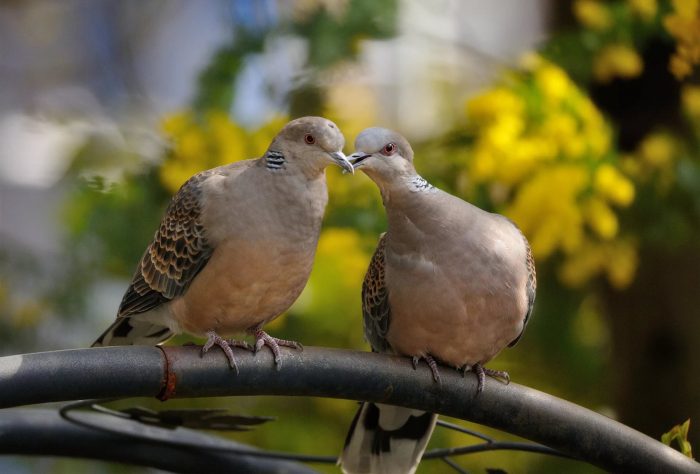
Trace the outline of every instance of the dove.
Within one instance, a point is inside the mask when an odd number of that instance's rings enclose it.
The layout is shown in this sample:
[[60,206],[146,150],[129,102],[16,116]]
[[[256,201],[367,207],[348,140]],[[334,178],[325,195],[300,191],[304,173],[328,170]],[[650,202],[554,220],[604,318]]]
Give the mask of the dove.
[[[477,395],[482,391],[486,375],[509,380],[507,372],[488,369],[483,366],[503,349],[519,340],[530,317],[535,299],[536,279],[534,263],[527,240],[514,223],[503,216],[485,211],[433,186],[416,172],[413,163],[413,151],[407,140],[396,132],[381,128],[369,128],[359,134],[355,143],[356,152],[349,157],[355,169],[363,172],[378,185],[386,211],[388,228],[380,238],[362,285],[362,306],[365,336],[374,351],[412,357],[414,368],[421,358],[429,365],[435,382],[441,381],[437,362],[465,371],[472,370],[478,378]],[[376,403],[364,402],[355,416],[339,461],[344,473],[415,473],[438,417],[426,412]]]
[[301,348],[300,344],[270,336],[262,328],[289,308],[304,288],[312,267],[328,195],[324,168],[334,163],[352,174],[353,168],[343,153],[344,136],[333,122],[321,117],[302,117],[288,123],[275,137],[262,157],[233,163],[201,172],[190,178],[173,197],[151,242],[147,247],[119,307],[116,320],[95,342],[93,346],[126,345],[157,345],[180,333],[207,338],[202,353],[217,345],[223,350],[232,369],[238,370],[231,346],[250,347],[243,341],[223,338],[235,334],[246,333],[255,337],[255,352],[267,345],[273,353],[276,367],[280,366],[280,346]]

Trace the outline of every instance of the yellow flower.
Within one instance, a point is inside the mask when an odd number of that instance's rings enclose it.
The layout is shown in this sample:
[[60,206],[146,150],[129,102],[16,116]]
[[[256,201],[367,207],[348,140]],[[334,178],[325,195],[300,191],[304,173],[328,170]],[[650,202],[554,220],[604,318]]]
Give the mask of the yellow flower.
[[636,244],[628,238],[609,242],[599,243],[589,243],[584,246],[575,254],[568,256],[559,269],[558,276],[568,286],[577,288],[582,286],[598,273],[604,271],[610,283],[617,289],[623,289],[629,286],[632,282],[638,266],[638,252]]
[[582,219],[576,200],[578,196],[587,184],[587,172],[584,168],[573,165],[558,165],[541,169],[537,174],[519,187],[512,203],[504,212],[518,224],[526,235],[531,239],[532,249],[536,258],[545,258],[558,249],[573,250],[580,242]]
[[594,0],[577,0],[573,5],[574,14],[581,24],[589,28],[596,30],[607,30],[612,24],[612,17],[609,10],[604,4],[603,2]]
[[176,162],[174,161],[160,167],[159,173],[160,181],[166,189],[172,193],[175,193],[182,185],[188,179],[195,174],[206,168],[204,168],[196,164],[186,163],[182,161]]
[[573,288],[580,288],[592,278],[603,270],[605,257],[603,249],[601,245],[589,242],[575,253],[568,256],[558,269],[558,275],[561,281],[566,285]]
[[700,4],[700,0],[672,0],[672,4],[675,11],[681,18],[687,19],[691,19],[697,14]]
[[[365,84],[354,82],[343,82],[332,84],[326,91],[326,103],[323,115],[334,121],[347,137],[355,137],[364,129],[371,126],[377,122],[378,108],[376,99],[371,89]],[[346,70],[340,73],[348,74]]]
[[693,66],[691,62],[679,55],[675,54],[669,59],[669,69],[674,76],[679,80],[684,78],[688,76],[692,73]]
[[682,90],[682,104],[685,112],[692,120],[700,122],[700,86],[685,85]]
[[523,100],[513,92],[504,88],[495,88],[474,97],[467,102],[467,118],[471,121],[482,123],[487,123],[502,115],[518,115],[522,114],[525,107]]
[[501,150],[506,150],[511,147],[524,128],[524,124],[522,120],[518,115],[508,114],[500,114],[494,121],[484,132],[484,139],[489,142],[489,145]]
[[639,263],[637,246],[631,240],[615,241],[607,248],[605,261],[606,271],[608,279],[613,286],[618,289],[623,289],[629,286],[633,280]]
[[634,49],[627,45],[619,43],[615,43],[606,46],[600,50],[594,59],[593,64],[593,73],[595,78],[601,82],[607,82],[616,77],[628,79],[640,75],[643,69],[643,63],[642,59]]
[[678,14],[670,14],[664,18],[663,24],[666,30],[681,43],[687,43],[691,41],[694,35],[692,27],[694,19],[685,18]]
[[230,121],[228,115],[220,111],[212,111],[207,114],[206,123],[207,130],[206,131],[211,153],[216,157],[216,161],[210,164],[213,166],[224,164],[255,156],[256,155],[247,156],[246,144],[248,139],[244,130],[239,126]]
[[168,116],[161,121],[161,130],[167,137],[172,138],[181,134],[192,124],[192,116],[190,112],[186,111],[182,111]]
[[561,101],[565,97],[570,94],[570,88],[571,82],[562,69],[552,65],[546,64],[535,71],[535,78],[546,100],[557,103]]
[[594,197],[588,199],[584,207],[586,219],[591,228],[603,239],[608,240],[614,237],[618,231],[618,219],[612,210],[607,206],[603,200]]
[[166,189],[173,193],[191,176],[201,171],[244,159],[261,156],[274,136],[287,121],[282,118],[274,118],[257,130],[249,132],[230,120],[227,114],[220,111],[209,111],[196,118],[191,112],[181,112],[164,118],[161,124],[162,131],[171,144],[171,149],[159,170],[160,179]]
[[[318,244],[316,260],[309,281],[301,295],[290,311],[310,315],[327,315],[332,313],[343,316],[340,321],[354,321],[353,316],[360,314],[361,308],[360,295],[362,281],[370,259],[369,250],[376,240],[367,243],[357,231],[347,228],[327,228],[322,231]],[[326,317],[314,319],[313,323],[316,330],[332,334],[336,332],[338,337],[354,341],[359,345],[361,332],[349,331],[346,324],[339,324],[338,320]]]
[[644,172],[641,167],[638,159],[634,155],[630,154],[626,154],[620,159],[621,168],[626,175],[633,177],[637,180],[642,179]]
[[677,79],[681,79],[692,74],[694,65],[700,64],[700,0],[673,0],[673,12],[665,17],[663,21],[664,28],[677,40],[676,50],[669,62],[669,69]]
[[553,113],[548,117],[546,118],[542,126],[542,131],[543,135],[548,137],[559,149],[564,148],[570,140],[574,138],[580,131],[574,116],[566,113]]
[[483,182],[492,179],[496,169],[496,160],[492,152],[483,146],[477,146],[473,154],[473,158],[470,163],[470,177],[475,182]]
[[632,182],[619,172],[616,168],[609,164],[603,164],[596,170],[594,181],[594,188],[599,194],[615,204],[625,207],[629,205],[634,200],[635,190]]
[[177,140],[177,148],[180,153],[189,159],[195,160],[199,157],[206,156],[206,151],[207,143],[203,134],[199,129],[189,129],[182,133]]
[[[632,278],[635,266],[628,264],[630,257],[614,268],[607,260],[614,260],[608,255],[622,232],[614,206],[627,206],[634,200],[635,190],[631,181],[619,171],[612,148],[612,129],[588,97],[576,87],[563,70],[538,56],[530,55],[524,62],[527,73],[520,75],[509,75],[502,84],[473,98],[467,103],[468,125],[473,139],[467,164],[470,183],[482,184],[492,202],[503,207],[503,212],[518,224],[530,241],[534,257],[541,261],[556,255],[563,258],[558,277],[566,284],[573,286],[581,285],[598,275],[607,275],[610,280],[620,284]],[[629,67],[612,61],[616,74],[629,72]]]
[[627,4],[628,3],[632,11],[646,21],[653,19],[657,12],[658,6],[656,0],[628,0]]
[[327,228],[321,235],[317,248],[318,260],[332,256],[336,256],[335,260],[343,262],[336,267],[343,270],[337,275],[344,286],[353,287],[357,286],[357,282],[362,280],[367,266],[368,261],[366,253],[362,251],[361,238],[357,231],[347,228]]
[[661,133],[654,133],[644,138],[639,147],[639,154],[644,162],[654,168],[667,168],[673,161],[675,150],[675,144],[669,135]]

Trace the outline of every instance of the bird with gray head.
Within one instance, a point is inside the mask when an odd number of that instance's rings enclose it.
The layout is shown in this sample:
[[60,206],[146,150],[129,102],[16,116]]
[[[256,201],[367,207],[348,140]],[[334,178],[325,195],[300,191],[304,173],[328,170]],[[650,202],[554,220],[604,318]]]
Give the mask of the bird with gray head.
[[147,247],[120,305],[116,320],[92,346],[125,345],[156,345],[181,332],[208,338],[201,352],[206,352],[215,345],[222,349],[233,369],[238,370],[231,346],[249,347],[246,343],[221,337],[246,332],[254,336],[256,351],[267,345],[272,350],[278,369],[280,361],[280,346],[301,347],[298,343],[270,337],[263,329],[264,325],[286,311],[297,298],[306,284],[312,267],[325,208],[328,199],[325,170],[328,165],[335,164],[352,173],[353,167],[342,152],[344,136],[333,122],[321,117],[304,117],[289,122],[277,135],[261,158],[237,162],[201,172],[190,178],[171,200],[153,240]]
[[[388,231],[381,236],[363,283],[362,302],[365,335],[373,350],[413,357],[414,369],[421,358],[426,361],[436,382],[440,380],[437,361],[465,371],[469,369],[478,377],[478,393],[482,392],[486,374],[509,381],[507,372],[486,369],[484,365],[506,347],[514,345],[520,338],[531,313],[535,297],[536,281],[535,270],[528,242],[516,226],[505,217],[484,211],[433,186],[415,172],[412,147],[401,134],[382,128],[371,128],[363,131],[355,141],[356,152],[349,158],[355,169],[365,172],[379,187],[387,215]],[[415,410],[373,403],[363,403],[352,423],[340,461],[345,473],[414,473],[437,420],[436,415]]]

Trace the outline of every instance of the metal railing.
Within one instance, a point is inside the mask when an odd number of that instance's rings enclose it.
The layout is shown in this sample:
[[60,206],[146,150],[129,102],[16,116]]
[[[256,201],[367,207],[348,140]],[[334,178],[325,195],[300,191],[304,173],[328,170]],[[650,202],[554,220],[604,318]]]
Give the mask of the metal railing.
[[[388,403],[442,414],[492,427],[538,443],[501,442],[444,422],[442,428],[457,429],[482,439],[478,444],[426,452],[424,459],[439,458],[459,469],[449,458],[458,455],[497,449],[525,450],[568,457],[593,464],[607,471],[643,473],[700,473],[700,464],[655,440],[613,420],[569,402],[518,384],[487,383],[482,393],[476,396],[476,377],[444,369],[441,384],[434,383],[427,366],[414,370],[408,358],[345,350],[309,347],[302,351],[284,350],[281,370],[276,370],[268,350],[255,354],[234,348],[240,373],[233,375],[223,354],[214,351],[201,358],[198,346],[158,347],[133,346],[69,350],[0,357],[0,409],[47,402],[138,397],[181,398],[250,395],[315,396]],[[205,455],[207,464],[246,472],[315,472],[302,462],[335,462],[335,457],[264,451],[185,428],[174,430],[134,420],[133,414],[74,411],[81,406],[93,406],[92,402],[65,407],[62,412],[44,409],[17,409],[0,411],[0,454],[36,454],[86,457],[147,465],[179,472],[197,472]],[[153,457],[154,448],[164,455]],[[115,437],[127,441],[115,443]]]

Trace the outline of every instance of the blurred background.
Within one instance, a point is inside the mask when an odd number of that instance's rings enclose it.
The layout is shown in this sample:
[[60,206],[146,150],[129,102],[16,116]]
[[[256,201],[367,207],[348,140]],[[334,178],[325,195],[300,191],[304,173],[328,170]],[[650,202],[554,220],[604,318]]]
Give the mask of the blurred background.
[[[331,117],[346,134],[348,154],[358,131],[379,124],[402,131],[414,144],[417,170],[434,184],[484,208],[506,214],[520,226],[532,244],[540,280],[534,316],[522,341],[493,360],[490,367],[509,371],[514,380],[596,410],[657,438],[688,418],[700,424],[700,8],[698,0],[502,0],[494,3],[475,0],[205,0],[194,2],[179,0],[6,0],[0,3],[0,355],[88,346],[112,320],[134,268],[171,195],[191,175],[203,169],[260,155],[287,119],[310,114]],[[330,200],[311,281],[293,309],[268,327],[274,335],[316,345],[368,350],[361,330],[360,285],[379,233],[386,228],[378,190],[363,174],[351,177],[329,169]],[[357,404],[339,400],[254,397],[167,402],[169,406],[224,406],[236,413],[277,416],[279,420],[233,438],[256,446],[302,453],[338,454]],[[498,466],[509,472],[599,472],[590,466],[528,454],[499,452],[457,459],[471,473]],[[122,466],[58,459],[0,459],[1,472],[144,472]],[[456,446],[470,441],[463,435],[438,431],[430,446]],[[446,465],[427,461],[418,472],[452,472]],[[690,442],[699,447],[700,432],[691,425]],[[157,408],[163,404],[145,399],[139,403]]]

